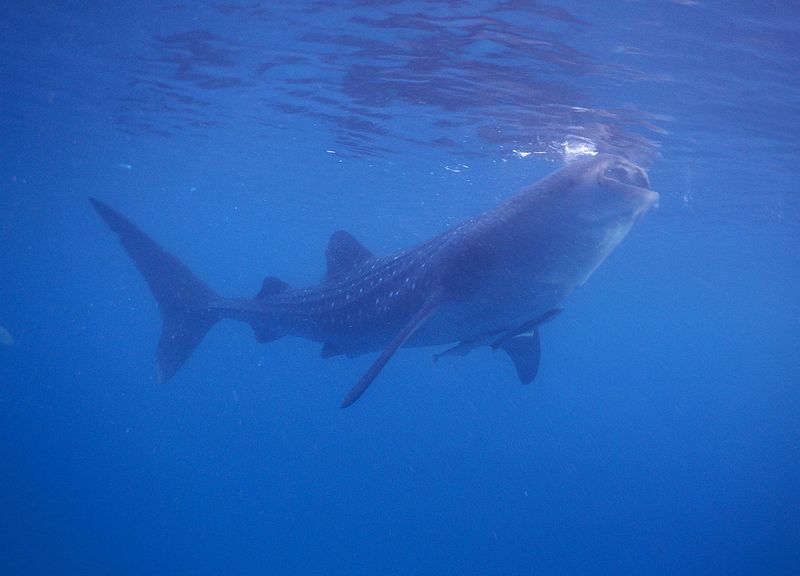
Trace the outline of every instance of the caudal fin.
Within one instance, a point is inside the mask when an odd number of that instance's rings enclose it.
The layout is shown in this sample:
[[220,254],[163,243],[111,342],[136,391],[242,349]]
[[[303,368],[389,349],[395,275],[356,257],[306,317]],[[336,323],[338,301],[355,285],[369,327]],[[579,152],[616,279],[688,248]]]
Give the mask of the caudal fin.
[[157,351],[158,379],[163,383],[173,376],[210,329],[221,317],[211,308],[212,303],[219,301],[219,297],[182,262],[169,253],[122,215],[99,200],[90,197],[90,202],[109,227],[118,235],[124,248],[144,277],[158,303],[162,318],[162,331]]

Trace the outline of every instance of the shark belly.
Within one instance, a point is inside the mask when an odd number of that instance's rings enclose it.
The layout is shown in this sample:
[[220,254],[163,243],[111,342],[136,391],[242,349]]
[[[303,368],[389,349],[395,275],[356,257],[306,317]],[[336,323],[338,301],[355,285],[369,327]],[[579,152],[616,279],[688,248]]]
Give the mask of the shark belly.
[[556,307],[568,292],[564,287],[533,282],[528,290],[512,293],[503,293],[500,299],[489,293],[478,293],[465,300],[445,303],[408,342],[408,346],[429,346],[474,340],[487,336],[513,330],[532,319],[537,318]]
[[540,317],[557,306],[572,289],[566,286],[516,277],[512,279],[499,277],[482,286],[466,298],[445,303],[409,341],[408,346],[426,346],[473,340],[489,335],[502,333],[516,328],[532,319]]

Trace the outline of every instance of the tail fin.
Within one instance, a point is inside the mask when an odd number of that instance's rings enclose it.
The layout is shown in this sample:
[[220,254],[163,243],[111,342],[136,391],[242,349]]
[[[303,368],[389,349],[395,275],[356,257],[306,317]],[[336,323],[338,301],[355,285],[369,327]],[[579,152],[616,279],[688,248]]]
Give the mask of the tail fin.
[[165,382],[173,376],[213,325],[220,319],[220,315],[211,308],[212,303],[219,300],[219,296],[194,274],[185,264],[169,253],[122,215],[96,199],[90,197],[90,202],[109,227],[120,237],[121,243],[144,277],[157,301],[162,317],[162,332],[157,351],[158,380]]

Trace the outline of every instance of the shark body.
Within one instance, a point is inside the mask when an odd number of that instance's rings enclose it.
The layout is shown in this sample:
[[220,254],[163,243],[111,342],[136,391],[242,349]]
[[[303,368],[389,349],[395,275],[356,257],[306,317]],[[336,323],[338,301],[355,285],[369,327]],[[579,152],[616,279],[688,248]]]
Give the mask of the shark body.
[[172,377],[215,322],[228,318],[250,323],[258,340],[265,343],[287,335],[321,341],[323,358],[338,355],[355,356],[380,349],[382,353],[342,401],[343,408],[358,400],[393,354],[402,346],[428,346],[452,343],[456,346],[436,356],[464,354],[479,344],[506,350],[524,384],[534,380],[539,367],[539,326],[557,315],[561,301],[577,286],[583,283],[625,236],[633,225],[658,199],[642,169],[618,156],[599,155],[571,163],[495,207],[417,246],[378,258],[346,231],[334,232],[326,251],[327,271],[321,283],[307,288],[293,288],[275,277],[267,277],[255,298],[221,298],[178,260],[123,216],[99,200],[91,199],[92,205],[115,233],[146,279],[159,305],[164,325],[157,352],[158,375],[162,382]]

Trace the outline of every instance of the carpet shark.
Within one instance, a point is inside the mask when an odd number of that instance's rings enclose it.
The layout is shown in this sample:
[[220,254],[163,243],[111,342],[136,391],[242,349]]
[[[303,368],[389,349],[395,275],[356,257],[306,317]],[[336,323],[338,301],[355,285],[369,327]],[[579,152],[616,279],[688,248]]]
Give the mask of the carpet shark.
[[162,318],[162,331],[156,352],[159,381],[166,381],[175,374],[213,325],[224,318],[249,323],[258,342],[269,342],[287,335],[321,342],[323,357],[355,356],[380,350],[380,355],[345,396],[340,406],[347,407],[360,398],[398,349],[405,346],[454,345],[433,357],[460,356],[481,345],[503,350],[510,358],[522,383],[531,383],[537,375],[540,358],[539,328],[558,314],[562,300],[589,277],[659,198],[642,168],[616,155],[598,154],[572,162],[482,214],[464,222],[420,244],[387,256],[376,256],[347,231],[337,231],[331,236],[326,252],[327,269],[320,283],[306,288],[294,288],[276,277],[267,276],[254,298],[224,298],[211,289],[185,265],[118,212],[96,198],[89,198],[94,208],[119,239],[148,284],[158,304]]

